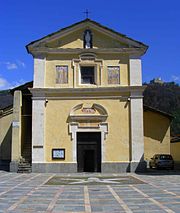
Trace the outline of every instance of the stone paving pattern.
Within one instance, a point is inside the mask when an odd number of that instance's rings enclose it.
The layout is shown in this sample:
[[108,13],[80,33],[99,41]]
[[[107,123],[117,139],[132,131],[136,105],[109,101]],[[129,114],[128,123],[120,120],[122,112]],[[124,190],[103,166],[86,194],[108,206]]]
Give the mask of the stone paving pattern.
[[[180,175],[175,173],[144,174],[139,175],[135,174],[123,174],[123,176],[130,176],[138,179],[144,182],[144,184],[117,184],[81,185],[46,185],[47,181],[59,174],[36,174],[38,173],[25,174],[11,173],[0,171],[0,212],[13,212],[17,213],[28,212],[51,212],[55,213],[68,212],[75,212],[79,213],[88,212],[88,213],[93,212],[109,213],[118,212],[136,212],[134,213],[152,212],[156,213],[167,212],[171,213],[175,212],[180,213]],[[86,176],[91,177],[98,177],[102,178],[110,175],[100,174],[80,174],[60,174],[64,177],[70,178],[78,175],[80,177]],[[112,179],[120,175],[118,174],[112,174]]]

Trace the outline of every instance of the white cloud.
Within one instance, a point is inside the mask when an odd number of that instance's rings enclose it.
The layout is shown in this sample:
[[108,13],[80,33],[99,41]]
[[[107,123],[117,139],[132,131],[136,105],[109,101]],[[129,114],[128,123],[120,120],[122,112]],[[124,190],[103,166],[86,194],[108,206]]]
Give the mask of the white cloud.
[[24,62],[20,60],[17,60],[17,64],[22,67],[25,68],[26,66]]
[[0,90],[4,90],[9,88],[10,84],[9,83],[6,79],[0,77]]
[[1,77],[0,78],[0,90],[12,89],[12,88],[16,87],[25,83],[26,82],[22,79],[18,80],[19,81],[8,82],[5,78]]
[[180,76],[173,75],[172,74],[171,79],[176,82],[179,81],[180,81]]
[[3,63],[5,64],[7,69],[10,70],[17,69],[18,67],[16,63],[6,62]]
[[0,64],[5,65],[7,70],[14,70],[20,68],[25,68],[26,66],[24,62],[20,60],[16,60],[15,62],[5,61],[0,62]]

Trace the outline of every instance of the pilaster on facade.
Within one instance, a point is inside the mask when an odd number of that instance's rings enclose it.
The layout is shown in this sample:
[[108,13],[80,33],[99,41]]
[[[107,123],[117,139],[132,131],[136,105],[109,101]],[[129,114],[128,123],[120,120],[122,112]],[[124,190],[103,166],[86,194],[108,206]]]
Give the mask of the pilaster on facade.
[[142,92],[139,92],[139,95],[136,91],[135,93],[131,92],[130,110],[131,124],[130,122],[131,132],[131,162],[132,164],[136,164],[135,167],[137,167],[133,170],[135,171],[141,162],[144,162],[144,142],[143,123],[143,101]]
[[35,55],[34,58],[34,76],[33,87],[36,88],[43,88],[45,85],[45,75],[46,63],[46,59],[44,55]]
[[130,86],[141,86],[142,84],[142,73],[141,58],[138,56],[130,56],[129,59],[129,72]]
[[32,110],[33,108],[32,115],[32,163],[43,163],[45,160],[44,146],[45,134],[45,104],[44,100],[33,100],[33,105]]

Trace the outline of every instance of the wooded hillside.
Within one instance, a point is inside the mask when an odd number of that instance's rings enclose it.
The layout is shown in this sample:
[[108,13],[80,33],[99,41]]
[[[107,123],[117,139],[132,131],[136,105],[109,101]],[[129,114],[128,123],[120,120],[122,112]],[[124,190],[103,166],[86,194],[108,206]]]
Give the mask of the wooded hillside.
[[10,90],[2,90],[4,91],[0,91],[0,109],[2,109],[7,107],[13,104],[13,97],[11,93],[10,94]]
[[152,83],[154,82],[147,84],[146,83],[143,85],[147,85],[147,87],[144,92],[144,104],[148,106],[150,106],[154,108],[168,113],[174,116],[174,118],[171,124],[171,135],[180,134],[180,87],[179,85],[174,83],[175,82],[163,83]]

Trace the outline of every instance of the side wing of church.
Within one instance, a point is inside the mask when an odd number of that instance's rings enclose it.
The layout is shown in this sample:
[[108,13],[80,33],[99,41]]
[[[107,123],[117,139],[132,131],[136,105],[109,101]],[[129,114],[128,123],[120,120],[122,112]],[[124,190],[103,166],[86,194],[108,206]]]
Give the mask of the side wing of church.
[[65,28],[27,45],[27,49],[34,59],[34,79],[33,86],[30,90],[32,94],[32,172],[116,172],[141,171],[145,169],[144,152],[143,115],[143,92],[145,88],[142,84],[142,75],[141,58],[145,53],[148,47],[144,44],[129,38],[122,34],[101,25],[89,19],[85,20]]

